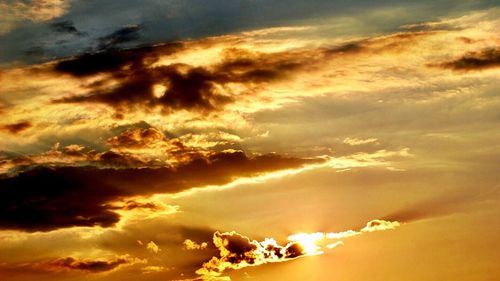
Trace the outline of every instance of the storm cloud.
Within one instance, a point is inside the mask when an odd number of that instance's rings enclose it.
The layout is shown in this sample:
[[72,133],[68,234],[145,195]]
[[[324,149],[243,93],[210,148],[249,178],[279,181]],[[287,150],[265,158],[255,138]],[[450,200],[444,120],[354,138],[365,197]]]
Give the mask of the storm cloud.
[[[54,103],[99,103],[108,105],[119,111],[124,111],[138,109],[153,109],[159,107],[168,112],[179,110],[191,110],[205,112],[209,112],[221,109],[224,105],[234,101],[234,96],[226,91],[221,91],[227,84],[234,83],[244,85],[250,88],[254,85],[263,84],[284,79],[290,74],[315,62],[323,55],[323,51],[319,50],[315,53],[308,53],[316,58],[307,60],[302,51],[286,52],[270,54],[255,54],[240,50],[227,50],[221,62],[209,67],[195,66],[182,63],[175,63],[157,66],[153,65],[163,56],[174,54],[186,48],[182,41],[158,46],[140,48],[122,51],[114,49],[86,54],[58,62],[53,69],[57,72],[64,73],[81,78],[99,74],[107,74],[109,78],[105,78],[88,86],[88,93],[81,95],[70,95],[64,98],[55,100]],[[109,82],[118,82],[113,86],[107,86]]]
[[[68,166],[37,166],[14,175],[3,174],[0,179],[0,228],[30,231],[45,231],[74,226],[92,226],[111,227],[120,220],[120,216],[109,203],[128,197],[141,195],[145,196],[157,193],[175,193],[194,187],[200,187],[208,185],[219,185],[231,182],[235,177],[247,177],[282,169],[296,168],[319,160],[311,159],[287,158],[272,154],[250,157],[241,152],[219,152],[204,158],[197,158],[176,167],[144,168],[124,168],[102,168],[95,166],[72,167]],[[103,161],[123,161],[122,156],[106,156]]]

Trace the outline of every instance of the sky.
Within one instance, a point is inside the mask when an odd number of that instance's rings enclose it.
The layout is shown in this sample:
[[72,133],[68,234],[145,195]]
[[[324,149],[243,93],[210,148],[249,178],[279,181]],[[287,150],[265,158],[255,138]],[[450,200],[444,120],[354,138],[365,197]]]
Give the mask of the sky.
[[320,281],[326,280],[421,281],[492,281],[500,279],[498,233],[500,229],[500,143],[500,2],[479,0],[389,1],[170,0],[120,1],[37,0],[29,1],[9,0],[0,2],[0,280],[81,281],[251,280]]

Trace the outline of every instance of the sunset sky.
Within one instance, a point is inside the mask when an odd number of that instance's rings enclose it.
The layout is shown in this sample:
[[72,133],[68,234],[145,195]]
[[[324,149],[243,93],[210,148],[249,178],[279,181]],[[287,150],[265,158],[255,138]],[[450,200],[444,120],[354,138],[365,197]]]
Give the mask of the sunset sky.
[[298,0],[31,0],[0,0],[0,281],[166,281],[170,280],[341,281],[500,281],[500,89],[500,2],[493,0],[356,1]]

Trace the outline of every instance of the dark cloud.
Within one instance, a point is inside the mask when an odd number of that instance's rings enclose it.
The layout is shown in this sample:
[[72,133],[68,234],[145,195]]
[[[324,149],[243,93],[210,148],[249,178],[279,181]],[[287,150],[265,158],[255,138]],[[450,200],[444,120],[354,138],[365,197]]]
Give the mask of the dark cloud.
[[[224,105],[233,101],[233,97],[218,90],[229,83],[239,83],[250,87],[256,84],[266,83],[286,78],[289,74],[309,64],[313,58],[306,58],[302,52],[288,52],[280,54],[250,54],[236,50],[228,51],[224,60],[220,63],[207,67],[196,67],[184,64],[173,64],[161,66],[151,67],[160,55],[169,55],[184,48],[182,43],[173,43],[165,45],[152,47],[145,47],[127,51],[110,50],[84,55],[57,63],[55,67],[56,71],[70,74],[77,77],[83,77],[100,73],[107,73],[111,77],[88,86],[88,93],[83,95],[71,96],[55,101],[65,103],[102,103],[113,107],[120,111],[133,110],[138,108],[147,109],[159,107],[168,112],[172,110],[193,110],[208,112],[219,109]],[[108,79],[118,83],[115,87],[106,87]],[[154,87],[159,85],[164,86],[160,93]]]
[[108,35],[98,38],[98,48],[102,50],[104,49],[117,48],[122,44],[135,41],[140,38],[140,32],[143,28],[143,25],[130,25],[125,27],[124,27],[117,30]]
[[[315,163],[320,160],[289,158],[272,155],[263,155],[249,158],[243,152],[226,152],[214,153],[204,158],[195,158],[176,167],[134,168],[136,159],[129,160],[126,155],[109,152],[102,155],[98,166],[52,166],[39,166],[24,170],[15,175],[5,174],[0,176],[0,228],[30,231],[47,231],[59,228],[78,226],[94,226],[109,227],[118,222],[120,217],[109,204],[131,196],[150,195],[154,193],[176,193],[193,187],[225,184],[237,177],[252,176],[261,173],[296,167],[311,163]],[[106,168],[118,164],[126,168]]]
[[60,21],[49,24],[49,27],[55,32],[72,34],[78,36],[85,36],[86,34],[82,32],[79,31],[75,26],[73,22],[69,20],[64,20],[66,21]]
[[222,244],[229,253],[225,256],[225,260],[233,264],[238,264],[244,262],[250,264],[254,264],[256,258],[254,253],[258,248],[258,246],[251,242],[248,237],[243,236],[236,233],[217,233],[213,236],[216,236],[223,241]]
[[1,124],[0,129],[7,131],[12,134],[17,134],[31,127],[33,127],[32,126],[31,122],[27,121],[22,121],[20,122],[2,125]]
[[78,260],[71,257],[62,258],[51,261],[45,264],[48,269],[55,270],[73,270],[84,271],[92,273],[97,273],[110,271],[118,267],[118,266],[131,263],[133,260],[127,257],[118,258],[113,260],[108,261],[104,260]]
[[493,68],[500,67],[500,48],[487,48],[480,51],[468,53],[461,57],[451,61],[442,63],[434,64],[428,64],[429,66],[442,68],[449,69],[456,71],[470,71],[483,70]]
[[312,70],[327,60],[334,59],[338,56],[388,51],[398,51],[413,43],[421,37],[431,35],[434,31],[401,33],[362,40],[328,48],[297,49],[270,53],[260,53],[238,48],[226,48],[221,54],[221,60],[211,65],[200,67],[178,63],[151,66],[162,56],[168,56],[186,49],[190,43],[196,47],[214,44],[209,42],[176,43],[125,50],[110,49],[94,53],[90,53],[58,62],[55,66],[55,71],[70,74],[77,77],[83,77],[99,74],[109,74],[105,77],[87,86],[87,93],[79,95],[71,95],[55,101],[59,103],[99,103],[109,105],[117,110],[116,118],[124,118],[123,111],[146,110],[160,108],[166,113],[179,110],[187,110],[205,113],[219,110],[236,99],[226,85],[231,84],[239,84],[245,87],[244,93],[251,95],[258,85],[284,80],[305,71]]
[[[149,69],[141,66],[129,71],[121,73],[121,83],[117,87],[109,89],[96,89],[98,92],[83,96],[69,97],[58,101],[60,102],[71,103],[89,102],[102,103],[115,107],[119,110],[127,110],[139,108],[148,108],[161,107],[166,110],[177,110],[182,109],[193,110],[210,111],[222,105],[231,101],[229,97],[216,93],[215,86],[219,83],[223,83],[228,79],[224,75],[210,72],[202,68],[191,68],[184,73],[182,67],[172,66]],[[155,84],[170,85],[161,96],[155,96],[154,87]]]
[[183,44],[181,43],[175,42],[153,47],[143,47],[131,50],[109,50],[91,53],[87,53],[68,59],[58,62],[55,66],[55,70],[62,73],[70,74],[76,77],[83,77],[103,73],[114,73],[125,68],[138,67],[142,67],[146,63],[152,63],[158,59],[158,54],[162,54],[166,55],[171,54],[183,48]]
[[204,263],[202,267],[195,272],[201,276],[208,277],[219,276],[228,269],[237,269],[250,266],[256,266],[268,263],[281,262],[290,260],[305,255],[304,248],[296,242],[288,242],[285,246],[281,246],[273,240],[268,240],[261,242],[255,240],[251,240],[247,237],[233,231],[223,233],[215,232],[213,236],[213,243],[219,251],[219,255],[213,257],[208,261]]
[[327,54],[344,54],[359,53],[365,50],[366,50],[365,47],[362,42],[353,42],[349,43],[334,47],[331,48],[326,51]]

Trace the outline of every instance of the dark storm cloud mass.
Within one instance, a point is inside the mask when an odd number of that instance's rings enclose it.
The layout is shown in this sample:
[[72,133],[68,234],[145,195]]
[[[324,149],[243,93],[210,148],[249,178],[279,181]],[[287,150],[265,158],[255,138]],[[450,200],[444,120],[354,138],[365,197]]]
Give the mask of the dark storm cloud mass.
[[479,51],[467,53],[461,57],[451,61],[437,64],[431,64],[428,66],[439,67],[456,71],[474,71],[483,70],[491,68],[495,68],[500,67],[500,48],[496,47],[492,48],[487,48]]
[[30,121],[22,121],[20,122],[2,125],[0,125],[0,129],[8,132],[12,134],[17,134],[33,126]]
[[[83,96],[69,97],[58,101],[68,103],[80,103],[85,102],[106,104],[116,108],[120,111],[124,111],[140,107],[151,108],[159,106],[165,109],[170,109],[174,110],[179,109],[210,111],[232,100],[228,97],[215,93],[215,85],[226,81],[227,77],[221,74],[212,73],[202,68],[190,68],[186,73],[182,73],[181,69],[175,66],[155,68],[153,71],[140,66],[127,73],[122,73],[123,77],[120,85],[110,89],[96,89],[96,93]],[[164,81],[168,81],[170,86],[159,98],[154,95],[154,84],[164,84]]]
[[[309,64],[314,59],[305,57],[303,53],[259,54],[249,54],[242,51],[228,51],[227,58],[222,62],[211,67],[196,67],[185,64],[173,64],[151,67],[154,62],[158,61],[160,55],[168,55],[185,48],[184,43],[172,43],[153,47],[146,47],[128,50],[109,50],[86,54],[71,59],[58,62],[55,66],[55,71],[70,74],[76,77],[84,77],[101,73],[109,74],[111,78],[90,85],[88,94],[68,97],[54,101],[61,103],[102,103],[113,107],[119,111],[133,110],[139,108],[150,109],[156,107],[160,107],[166,111],[187,109],[207,112],[219,109],[224,105],[233,101],[232,97],[218,91],[218,87],[222,87],[229,83],[239,83],[249,85],[272,82],[285,78],[292,72]],[[155,84],[164,86],[163,92],[158,95],[154,90]],[[117,81],[118,85],[111,87],[102,86],[108,81]]]
[[[52,167],[38,166],[15,175],[3,175],[0,179],[0,228],[30,231],[44,231],[73,226],[96,226],[109,227],[118,222],[120,217],[109,203],[131,196],[148,195],[155,193],[176,193],[193,187],[226,184],[236,177],[243,177],[283,169],[299,167],[306,164],[318,162],[318,160],[280,157],[276,155],[264,155],[251,158],[240,152],[222,152],[213,154],[206,158],[198,158],[174,168],[170,167],[154,168],[100,168],[95,166],[77,167]],[[103,161],[124,161],[107,156]]]

